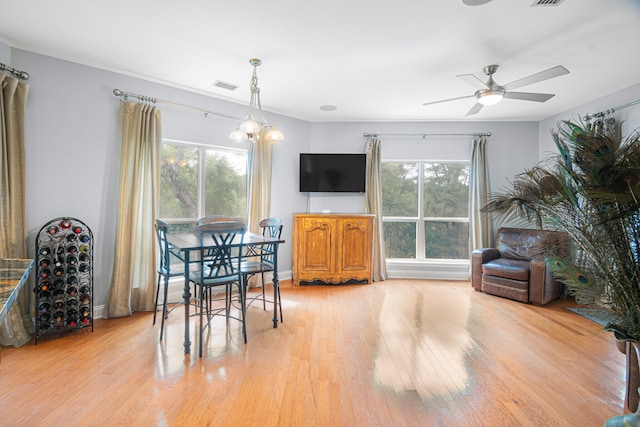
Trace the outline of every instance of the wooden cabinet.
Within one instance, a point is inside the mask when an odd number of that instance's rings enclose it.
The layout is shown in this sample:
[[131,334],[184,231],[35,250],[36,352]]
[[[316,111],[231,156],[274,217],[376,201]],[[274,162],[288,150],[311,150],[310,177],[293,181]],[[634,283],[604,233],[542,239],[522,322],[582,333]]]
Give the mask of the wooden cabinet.
[[374,215],[358,214],[294,214],[293,223],[293,286],[299,286],[301,281],[309,282],[318,281],[337,284],[351,280],[365,281],[372,282],[372,251],[373,223]]

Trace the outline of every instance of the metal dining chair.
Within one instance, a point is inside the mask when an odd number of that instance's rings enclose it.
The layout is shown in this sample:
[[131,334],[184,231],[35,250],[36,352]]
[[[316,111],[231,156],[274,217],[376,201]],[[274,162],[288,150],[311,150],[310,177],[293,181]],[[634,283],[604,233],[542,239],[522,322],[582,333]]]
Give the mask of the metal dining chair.
[[[243,257],[241,246],[248,228],[245,224],[235,221],[216,221],[196,226],[194,232],[200,241],[200,247],[199,259],[197,263],[198,270],[190,272],[189,279],[196,285],[199,305],[199,354],[202,358],[204,330],[209,326],[214,316],[219,315],[225,315],[228,324],[229,319],[234,319],[240,321],[242,325],[242,331],[245,345],[247,341],[245,318],[245,306],[243,282],[240,267]],[[237,289],[239,315],[234,315],[231,311],[233,303],[233,288]],[[218,297],[224,289],[224,308],[215,303],[221,301]]]
[[[261,279],[261,296],[257,294],[247,306],[251,305],[255,300],[262,300],[263,304],[263,309],[266,310],[266,302],[273,303],[265,298],[265,273],[273,272],[275,268],[274,260],[275,244],[270,244],[252,247],[246,255],[245,261],[241,264],[241,268],[246,294],[249,278],[260,273]],[[263,236],[280,239],[283,226],[280,218],[263,218],[259,224]],[[276,290],[276,297],[278,301],[280,319],[281,323],[283,320],[281,300],[279,286]]]
[[163,299],[161,304],[162,308],[162,315],[160,337],[161,341],[163,337],[164,325],[165,320],[168,316],[180,303],[176,302],[170,310],[168,310],[168,290],[170,278],[184,276],[184,268],[182,264],[171,264],[171,248],[167,238],[169,224],[162,220],[156,218],[155,227],[159,251],[159,260],[157,268],[158,277],[156,290],[155,305],[153,320],[154,326],[156,322],[156,315],[158,310],[161,279],[163,279]]

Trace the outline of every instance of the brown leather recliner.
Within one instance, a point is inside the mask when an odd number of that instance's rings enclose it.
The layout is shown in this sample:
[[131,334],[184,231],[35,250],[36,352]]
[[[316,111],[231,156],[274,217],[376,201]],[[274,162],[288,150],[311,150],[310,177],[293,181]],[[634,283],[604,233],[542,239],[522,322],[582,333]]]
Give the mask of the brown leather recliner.
[[568,238],[565,232],[512,228],[503,227],[498,230],[496,236],[496,248],[480,248],[472,251],[472,287],[478,291],[527,303],[543,305],[561,296],[564,291],[564,286],[555,280],[551,271],[547,269],[545,255],[549,249],[561,256],[565,255],[568,250]]

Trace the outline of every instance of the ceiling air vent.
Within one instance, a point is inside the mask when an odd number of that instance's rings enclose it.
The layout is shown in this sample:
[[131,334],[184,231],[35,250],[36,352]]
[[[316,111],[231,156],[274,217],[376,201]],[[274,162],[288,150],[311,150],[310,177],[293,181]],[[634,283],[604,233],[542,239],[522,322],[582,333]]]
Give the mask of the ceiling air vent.
[[532,3],[531,7],[542,6],[557,6],[563,2],[565,0],[536,0]]
[[231,83],[220,81],[218,80],[213,83],[213,86],[219,88],[231,91],[235,90],[240,86]]

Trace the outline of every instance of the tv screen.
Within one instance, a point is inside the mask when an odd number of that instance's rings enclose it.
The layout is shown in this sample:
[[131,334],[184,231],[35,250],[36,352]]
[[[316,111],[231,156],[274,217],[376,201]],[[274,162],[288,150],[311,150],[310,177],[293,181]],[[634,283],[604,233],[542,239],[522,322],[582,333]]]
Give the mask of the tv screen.
[[366,154],[335,154],[313,153],[300,153],[300,192],[365,192]]

